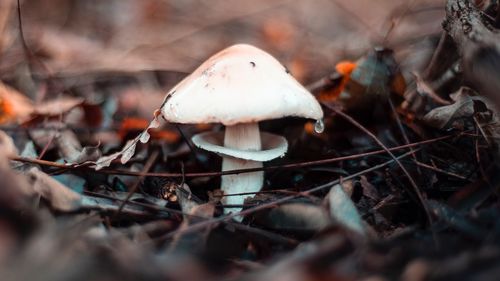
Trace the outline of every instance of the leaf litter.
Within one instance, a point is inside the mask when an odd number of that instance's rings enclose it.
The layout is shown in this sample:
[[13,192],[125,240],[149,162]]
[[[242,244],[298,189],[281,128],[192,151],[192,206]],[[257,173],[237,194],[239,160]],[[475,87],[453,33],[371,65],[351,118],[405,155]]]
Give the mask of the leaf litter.
[[[0,272],[3,280],[116,280],[290,280],[453,280],[496,280],[500,258],[498,212],[498,101],[493,94],[498,83],[483,83],[498,74],[498,37],[491,36],[499,28],[498,5],[484,1],[475,6],[464,0],[437,1],[408,3],[361,1],[284,1],[275,7],[263,0],[243,1],[237,6],[218,3],[167,1],[110,1],[98,6],[78,1],[55,6],[52,0],[44,0],[39,3],[20,3],[22,41],[0,40],[0,173],[4,183],[0,197]],[[277,56],[304,85],[312,82],[309,88],[325,106],[324,132],[316,135],[311,126],[293,118],[263,122],[261,128],[287,137],[290,148],[287,156],[265,165],[265,188],[239,206],[223,206],[225,194],[220,191],[220,158],[193,148],[188,138],[202,131],[221,131],[219,124],[199,125],[162,124],[157,110],[151,123],[146,121],[165,93],[208,54],[227,46],[227,42],[251,42]],[[19,33],[14,11],[0,14],[5,39]],[[223,208],[242,208],[242,223],[223,216]],[[469,23],[477,36],[472,41],[456,24]],[[41,19],[35,15],[51,7],[51,16]]]

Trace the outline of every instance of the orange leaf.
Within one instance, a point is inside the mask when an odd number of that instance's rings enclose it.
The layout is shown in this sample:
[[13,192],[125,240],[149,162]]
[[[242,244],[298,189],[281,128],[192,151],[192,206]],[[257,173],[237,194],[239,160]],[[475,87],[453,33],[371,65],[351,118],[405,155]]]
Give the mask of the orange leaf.
[[14,89],[7,86],[0,82],[0,124],[15,122],[26,118],[30,115],[33,110],[33,106],[30,100],[19,92]]
[[[118,134],[123,140],[130,132],[137,132],[145,130],[148,126],[150,122],[148,120],[140,118],[131,117],[130,118],[126,118],[122,121]],[[149,133],[153,139],[158,139],[166,141],[168,143],[174,143],[178,141],[180,137],[178,133],[169,130],[151,129]]]
[[335,67],[337,73],[343,76],[339,84],[324,90],[319,94],[318,99],[323,102],[333,101],[336,100],[341,93],[344,89],[346,85],[349,81],[351,73],[357,66],[355,62],[347,61],[342,61],[337,63]]

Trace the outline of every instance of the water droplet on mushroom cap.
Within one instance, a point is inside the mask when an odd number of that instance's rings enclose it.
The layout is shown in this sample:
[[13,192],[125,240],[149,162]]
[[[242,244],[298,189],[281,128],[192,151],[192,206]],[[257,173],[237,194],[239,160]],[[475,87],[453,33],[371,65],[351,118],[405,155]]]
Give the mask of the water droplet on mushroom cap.
[[316,133],[322,133],[324,130],[324,124],[323,119],[320,119],[315,122],[315,124],[314,129]]

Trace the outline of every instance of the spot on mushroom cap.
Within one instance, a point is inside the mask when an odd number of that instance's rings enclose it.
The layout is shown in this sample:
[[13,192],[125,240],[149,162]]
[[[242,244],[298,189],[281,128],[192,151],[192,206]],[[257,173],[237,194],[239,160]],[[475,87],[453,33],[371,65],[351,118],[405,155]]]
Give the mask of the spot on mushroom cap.
[[289,74],[285,67],[269,54],[255,47],[244,44],[238,44],[227,48],[211,57],[172,89],[169,93],[166,101],[161,109],[164,118],[171,122],[180,123],[221,123],[225,125],[233,125],[239,123],[246,123],[292,116],[308,118],[319,120],[324,116],[321,107],[313,95],[309,92]]

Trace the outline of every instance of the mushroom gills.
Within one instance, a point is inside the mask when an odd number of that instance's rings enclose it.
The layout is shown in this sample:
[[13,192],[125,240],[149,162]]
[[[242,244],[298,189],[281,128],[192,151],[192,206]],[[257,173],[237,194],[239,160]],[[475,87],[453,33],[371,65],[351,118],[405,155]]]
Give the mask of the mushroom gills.
[[[227,126],[225,130],[224,146],[244,151],[260,151],[262,146],[260,133],[258,123],[246,123],[244,124],[238,124],[231,126]],[[225,194],[251,193],[260,191],[263,185],[264,175],[263,171],[222,176],[221,183],[221,188]],[[229,157],[225,156],[222,162],[222,171],[256,168],[262,168],[262,162],[258,161],[239,159],[235,157]],[[226,205],[242,205],[246,197],[252,197],[253,193],[246,195],[225,196],[223,202]],[[225,208],[225,213],[229,213],[233,211],[240,211],[242,208]]]

